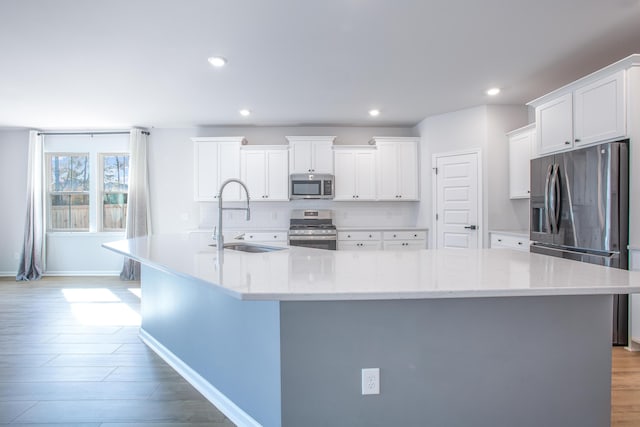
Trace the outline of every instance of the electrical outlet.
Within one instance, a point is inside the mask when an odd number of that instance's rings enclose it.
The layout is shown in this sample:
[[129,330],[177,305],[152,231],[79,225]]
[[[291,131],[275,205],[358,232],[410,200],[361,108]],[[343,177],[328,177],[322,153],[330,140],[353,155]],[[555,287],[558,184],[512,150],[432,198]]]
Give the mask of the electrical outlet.
[[362,395],[375,395],[380,394],[380,372],[379,368],[366,368],[362,370]]

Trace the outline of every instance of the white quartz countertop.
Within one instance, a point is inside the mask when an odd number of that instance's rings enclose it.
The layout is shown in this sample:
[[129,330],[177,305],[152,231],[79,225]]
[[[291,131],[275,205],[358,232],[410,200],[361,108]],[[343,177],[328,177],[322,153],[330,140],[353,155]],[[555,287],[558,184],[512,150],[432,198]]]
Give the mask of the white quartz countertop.
[[225,249],[222,262],[218,262],[217,248],[208,246],[212,238],[199,232],[188,235],[160,235],[107,243],[104,247],[171,274],[204,281],[239,299],[254,300],[360,300],[529,296],[634,293],[640,292],[640,273],[604,267],[532,253],[494,249],[467,250],[462,249],[398,251],[330,251],[298,247],[287,247],[283,250],[263,253],[248,253]]

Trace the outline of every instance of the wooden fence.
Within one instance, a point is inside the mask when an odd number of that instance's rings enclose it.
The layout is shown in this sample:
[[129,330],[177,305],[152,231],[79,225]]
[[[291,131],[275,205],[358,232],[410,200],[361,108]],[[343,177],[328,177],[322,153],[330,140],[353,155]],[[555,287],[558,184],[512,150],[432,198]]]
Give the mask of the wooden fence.
[[[50,216],[49,229],[56,230],[68,230],[89,231],[89,205],[72,205],[70,206],[52,206],[50,209]],[[103,205],[103,224],[102,226],[104,230],[111,230],[124,229],[126,224],[126,216],[127,204],[123,205]]]

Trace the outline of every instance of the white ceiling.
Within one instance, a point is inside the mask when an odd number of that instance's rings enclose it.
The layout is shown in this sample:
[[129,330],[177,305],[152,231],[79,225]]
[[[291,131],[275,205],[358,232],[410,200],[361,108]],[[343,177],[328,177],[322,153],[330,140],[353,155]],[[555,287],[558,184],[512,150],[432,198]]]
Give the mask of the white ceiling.
[[[640,0],[233,0],[1,0],[0,5],[0,126],[56,129],[147,127],[186,127],[202,125],[380,125],[412,126],[428,116],[487,103],[522,104],[632,53],[640,53]],[[223,55],[230,61],[224,69],[213,69],[206,60],[211,55]],[[483,92],[492,85],[503,88],[500,97],[489,99]],[[242,107],[254,112],[248,119],[237,114]],[[370,108],[380,108],[379,118],[367,117]]]

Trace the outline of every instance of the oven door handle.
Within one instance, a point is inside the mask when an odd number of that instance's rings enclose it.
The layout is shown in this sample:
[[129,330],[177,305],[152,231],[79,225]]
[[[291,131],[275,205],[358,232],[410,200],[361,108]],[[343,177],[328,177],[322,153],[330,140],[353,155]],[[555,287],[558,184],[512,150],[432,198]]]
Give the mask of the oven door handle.
[[337,240],[337,236],[333,235],[329,235],[325,236],[289,236],[289,240],[292,241],[326,241]]

